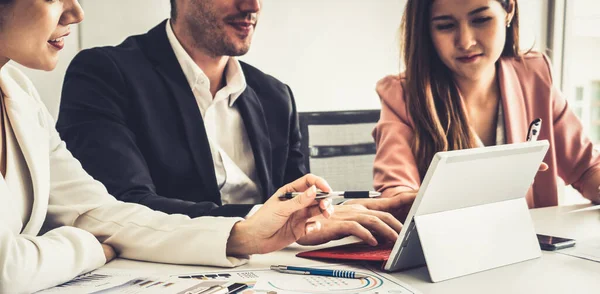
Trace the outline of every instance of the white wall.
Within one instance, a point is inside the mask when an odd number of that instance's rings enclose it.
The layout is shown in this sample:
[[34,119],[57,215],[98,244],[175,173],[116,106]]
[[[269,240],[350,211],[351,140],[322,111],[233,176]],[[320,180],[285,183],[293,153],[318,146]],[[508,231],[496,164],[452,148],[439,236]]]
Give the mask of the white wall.
[[355,0],[278,0],[265,3],[262,18],[258,27],[251,51],[242,59],[289,84],[295,95],[299,111],[340,110],[379,108],[379,101],[374,90],[376,82],[386,75],[399,72],[398,32],[404,1],[396,0],[379,0],[375,1]]
[[81,41],[82,48],[88,48],[97,46],[116,45],[120,43],[127,37],[132,35],[145,33],[170,15],[170,0],[79,0],[86,13],[86,19],[81,23],[82,28]]
[[526,50],[532,48],[537,51],[544,51],[547,47],[547,26],[546,26],[548,19],[548,0],[521,0],[519,3],[520,16],[519,20],[520,24],[520,36],[521,40],[520,44],[522,50]]
[[[299,111],[318,111],[379,108],[379,102],[374,91],[375,84],[382,76],[399,72],[398,38],[397,33],[405,0],[265,0],[262,14],[251,50],[242,59],[289,84],[295,94]],[[70,35],[58,69],[50,73],[28,71],[53,115],[57,114],[60,92],[66,67],[78,49],[77,43],[82,48],[105,45],[116,45],[129,35],[143,33],[169,16],[170,8],[169,0],[79,0],[86,12],[86,20],[78,27],[82,32]],[[520,2],[523,43],[523,48],[529,48],[535,41],[537,50],[545,47],[545,28],[547,0],[525,0]]]

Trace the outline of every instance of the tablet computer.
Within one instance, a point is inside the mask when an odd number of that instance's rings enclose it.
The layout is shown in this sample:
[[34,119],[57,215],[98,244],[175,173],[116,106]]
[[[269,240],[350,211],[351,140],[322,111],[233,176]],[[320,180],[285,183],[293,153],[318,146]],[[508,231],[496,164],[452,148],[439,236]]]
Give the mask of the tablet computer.
[[525,198],[549,146],[545,140],[452,151],[440,152],[434,156],[397,241],[393,244],[383,244],[374,248],[365,244],[353,244],[299,253],[299,257],[383,261],[382,269],[389,271],[408,269],[427,264],[433,282],[537,257],[541,255]]
[[[388,271],[400,270],[428,263],[432,280],[442,280],[449,275],[441,274],[439,278],[435,278],[431,270],[433,264],[440,268],[452,270],[458,268],[459,273],[466,274],[489,268],[489,263],[499,266],[537,257],[541,254],[529,213],[525,197],[536,175],[549,147],[548,140],[537,141],[437,153],[432,161],[400,234],[384,267]],[[464,268],[465,263],[475,264],[475,267]],[[452,258],[449,254],[454,254],[457,258]]]

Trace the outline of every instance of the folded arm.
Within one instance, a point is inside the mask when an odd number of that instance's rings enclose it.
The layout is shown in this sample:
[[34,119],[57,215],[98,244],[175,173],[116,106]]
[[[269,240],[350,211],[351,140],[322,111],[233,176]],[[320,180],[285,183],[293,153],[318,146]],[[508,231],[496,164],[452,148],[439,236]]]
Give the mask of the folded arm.
[[101,266],[106,262],[100,243],[92,234],[73,227],[63,227],[52,230],[41,236],[16,235],[4,224],[0,224],[0,293],[30,293],[50,287]]

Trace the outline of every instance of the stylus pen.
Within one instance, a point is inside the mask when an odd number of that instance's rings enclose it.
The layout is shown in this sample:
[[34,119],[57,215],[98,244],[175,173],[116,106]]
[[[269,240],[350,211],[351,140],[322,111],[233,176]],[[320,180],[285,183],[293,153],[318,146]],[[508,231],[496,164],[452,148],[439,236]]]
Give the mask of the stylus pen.
[[[344,198],[373,198],[382,196],[380,192],[370,191],[337,191],[327,192],[317,191],[317,199],[323,198],[336,197],[340,196]],[[280,199],[291,199],[302,194],[304,192],[288,192],[279,196]]]
[[302,267],[298,267],[281,265],[272,265],[269,269],[284,273],[296,274],[309,275],[315,275],[335,277],[344,278],[348,278],[359,279],[366,278],[369,276],[352,271],[338,270],[322,269]]
[[536,141],[539,134],[541,128],[542,120],[541,118],[535,118],[530,124],[527,135],[527,141]]

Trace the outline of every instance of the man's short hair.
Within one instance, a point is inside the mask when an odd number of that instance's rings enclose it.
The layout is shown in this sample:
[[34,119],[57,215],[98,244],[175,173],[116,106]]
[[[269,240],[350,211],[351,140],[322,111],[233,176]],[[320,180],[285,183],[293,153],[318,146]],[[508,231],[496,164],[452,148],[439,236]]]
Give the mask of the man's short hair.
[[170,0],[171,4],[171,19],[175,19],[176,17],[177,12],[176,5],[176,0]]

